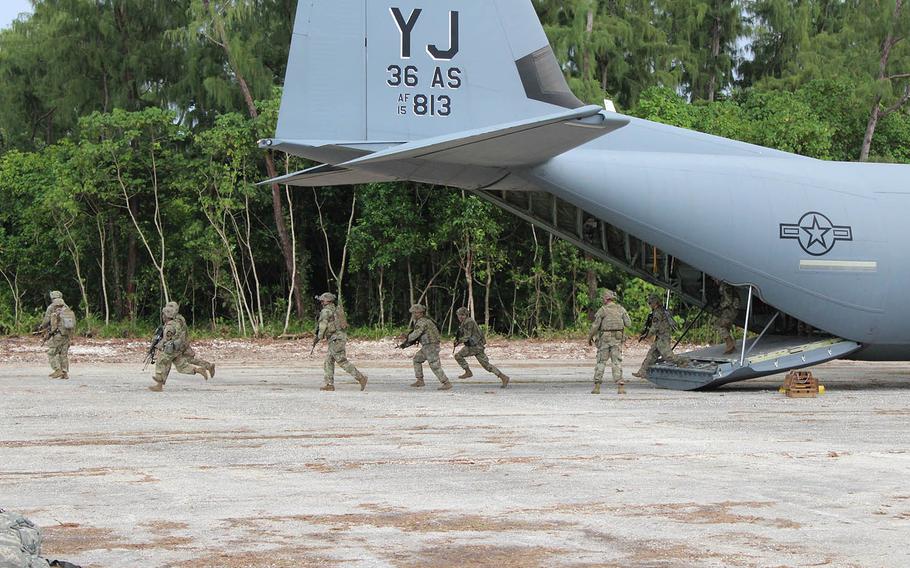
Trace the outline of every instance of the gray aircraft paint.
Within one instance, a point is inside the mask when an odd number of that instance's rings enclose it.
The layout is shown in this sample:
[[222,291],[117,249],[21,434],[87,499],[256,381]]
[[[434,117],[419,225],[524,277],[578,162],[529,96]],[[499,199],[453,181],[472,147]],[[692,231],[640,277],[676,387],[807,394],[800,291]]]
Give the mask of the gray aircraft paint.
[[[737,285],[754,285],[763,301],[822,330],[866,346],[851,358],[902,359],[910,358],[910,315],[902,283],[910,281],[910,264],[903,250],[910,234],[910,166],[826,162],[586,107],[580,108],[560,73],[553,73],[552,55],[530,0],[398,1],[388,0],[300,0],[276,138],[261,145],[332,164],[286,176],[283,181],[299,186],[322,186],[404,179],[471,189],[546,190],[703,271]],[[452,48],[453,11],[458,11],[458,52],[449,60],[435,60],[431,54]],[[436,100],[433,110],[415,114],[415,99],[419,95]],[[402,58],[405,31],[410,39],[409,58]],[[431,85],[438,67],[444,84]],[[414,24],[404,31],[402,21]]]

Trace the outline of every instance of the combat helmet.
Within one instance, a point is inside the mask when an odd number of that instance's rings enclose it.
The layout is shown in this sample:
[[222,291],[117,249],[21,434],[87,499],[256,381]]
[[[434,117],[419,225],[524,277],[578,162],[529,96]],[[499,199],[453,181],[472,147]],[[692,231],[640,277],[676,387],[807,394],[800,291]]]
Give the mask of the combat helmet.
[[467,307],[459,307],[456,311],[456,315],[458,316],[462,316],[466,317],[469,315],[469,311]]
[[315,295],[315,299],[319,301],[324,301],[335,302],[337,298],[334,294],[327,292],[320,295],[316,296]]
[[647,300],[649,305],[650,304],[660,304],[662,303],[662,299],[656,294],[649,294]]
[[615,293],[611,290],[609,289],[605,289],[602,293],[602,298],[604,301],[609,300],[614,300],[616,297]]
[[413,314],[419,312],[426,313],[427,311],[427,307],[421,304],[414,304],[410,307],[409,312]]
[[162,309],[162,315],[164,319],[169,320],[174,319],[177,315],[178,311],[176,303],[169,302]]
[[51,300],[60,299],[63,297],[62,292],[58,291],[54,290],[56,291],[52,291],[48,294]]

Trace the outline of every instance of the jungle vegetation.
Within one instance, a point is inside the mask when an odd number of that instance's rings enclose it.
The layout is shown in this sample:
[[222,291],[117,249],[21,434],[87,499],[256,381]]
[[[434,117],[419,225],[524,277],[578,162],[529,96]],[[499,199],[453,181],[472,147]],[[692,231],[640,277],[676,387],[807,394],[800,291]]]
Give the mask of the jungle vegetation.
[[[269,335],[310,328],[315,309],[313,295],[328,290],[341,294],[349,319],[367,335],[406,325],[411,302],[425,302],[445,332],[451,329],[454,308],[469,302],[479,321],[497,333],[531,337],[579,330],[597,305],[596,287],[615,288],[639,325],[645,317],[644,297],[652,288],[460,190],[397,182],[321,190],[255,186],[257,182],[310,164],[256,148],[256,140],[273,134],[296,4],[295,0],[33,0],[33,11],[0,32],[0,333],[26,332],[44,310],[49,289],[60,289],[81,316],[85,333],[114,335],[140,333],[156,323],[163,302],[176,299],[199,334]],[[612,99],[621,112],[827,160],[910,161],[910,9],[900,0],[533,0],[574,93],[592,103]]]

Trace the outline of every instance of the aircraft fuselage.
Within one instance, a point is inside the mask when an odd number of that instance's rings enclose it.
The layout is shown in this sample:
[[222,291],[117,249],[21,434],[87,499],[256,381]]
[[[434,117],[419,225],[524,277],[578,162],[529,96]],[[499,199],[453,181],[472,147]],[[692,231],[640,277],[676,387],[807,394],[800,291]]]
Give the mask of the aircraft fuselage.
[[[900,359],[910,355],[910,309],[902,283],[910,282],[910,264],[903,247],[910,237],[910,166],[880,164],[825,162],[635,120],[624,129],[563,154],[525,173],[528,180],[701,270],[738,285],[752,285],[765,302],[822,330],[867,345],[867,356]],[[670,135],[685,132],[685,151],[675,151],[672,139],[662,150],[654,128]],[[692,152],[694,139],[705,143],[694,148],[717,153]],[[643,138],[649,141],[646,147],[635,147]]]

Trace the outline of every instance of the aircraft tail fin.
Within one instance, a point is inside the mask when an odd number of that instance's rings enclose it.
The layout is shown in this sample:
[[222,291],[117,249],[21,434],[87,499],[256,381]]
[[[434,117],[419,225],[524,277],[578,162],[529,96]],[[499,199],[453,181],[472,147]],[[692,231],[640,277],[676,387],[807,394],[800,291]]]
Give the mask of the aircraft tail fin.
[[392,145],[529,119],[584,106],[570,91],[530,0],[462,0],[440,7],[444,3],[407,0],[311,0],[299,2],[276,135],[276,139],[317,141],[340,146],[363,142]]

